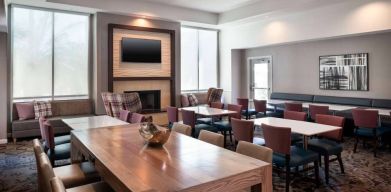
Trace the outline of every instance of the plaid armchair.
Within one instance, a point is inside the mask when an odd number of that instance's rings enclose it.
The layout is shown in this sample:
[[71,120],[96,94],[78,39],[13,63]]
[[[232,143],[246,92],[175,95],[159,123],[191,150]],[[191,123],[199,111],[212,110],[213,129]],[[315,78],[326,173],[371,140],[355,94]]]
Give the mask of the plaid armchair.
[[138,94],[139,93],[117,93],[103,92],[105,93],[101,93],[104,105],[106,112],[107,115],[114,117],[119,118],[120,114],[120,111],[124,109],[129,111],[132,112],[141,112],[142,106],[140,98]]

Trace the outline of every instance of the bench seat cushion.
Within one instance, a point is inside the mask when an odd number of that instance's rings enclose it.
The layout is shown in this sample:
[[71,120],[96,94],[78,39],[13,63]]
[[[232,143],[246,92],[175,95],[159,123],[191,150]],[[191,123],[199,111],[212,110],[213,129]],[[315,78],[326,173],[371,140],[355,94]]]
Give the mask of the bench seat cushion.
[[377,108],[386,108],[390,109],[391,107],[391,100],[381,99],[373,99],[372,102],[372,107]]

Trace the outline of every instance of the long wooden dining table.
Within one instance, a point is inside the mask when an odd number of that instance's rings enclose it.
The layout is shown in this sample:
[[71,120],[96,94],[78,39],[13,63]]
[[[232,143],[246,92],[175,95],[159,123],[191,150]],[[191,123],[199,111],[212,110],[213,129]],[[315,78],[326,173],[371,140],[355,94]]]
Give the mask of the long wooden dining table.
[[213,191],[234,191],[243,189],[252,186],[267,192],[272,191],[272,165],[266,162],[242,155],[234,152],[184,135],[176,132],[172,132],[166,144],[162,147],[148,147],[138,132],[139,124],[125,125],[73,131],[71,133],[71,141],[72,149],[71,158],[73,162],[77,162],[83,158],[87,158],[95,162],[96,168],[105,181],[116,191]]

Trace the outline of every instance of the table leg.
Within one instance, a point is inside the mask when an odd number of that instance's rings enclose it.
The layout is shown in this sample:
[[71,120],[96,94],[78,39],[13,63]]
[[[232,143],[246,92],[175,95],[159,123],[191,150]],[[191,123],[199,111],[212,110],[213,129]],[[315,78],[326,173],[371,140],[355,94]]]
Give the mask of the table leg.
[[[303,136],[303,148],[306,150],[308,150],[308,136],[304,135]],[[308,164],[305,164],[303,167],[304,170],[308,168]],[[308,172],[303,173],[306,175],[308,175],[306,173]]]
[[84,156],[83,155],[76,144],[75,143],[75,142],[72,137],[71,140],[71,152],[70,150],[71,154],[70,153],[71,157],[71,162],[72,164],[77,163],[79,163],[83,161],[84,160]]
[[260,192],[258,191],[265,192],[271,192],[273,191],[272,176],[272,165],[268,165],[270,166],[265,167],[263,172],[262,181],[261,183],[251,187],[251,192]]

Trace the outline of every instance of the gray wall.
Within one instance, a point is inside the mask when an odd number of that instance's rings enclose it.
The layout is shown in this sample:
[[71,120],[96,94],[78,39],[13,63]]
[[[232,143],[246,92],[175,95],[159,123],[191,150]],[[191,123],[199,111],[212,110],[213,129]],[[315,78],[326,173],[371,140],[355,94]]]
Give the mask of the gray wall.
[[[243,50],[241,63],[239,64],[241,69],[240,86],[232,90],[240,90],[239,95],[247,95],[247,81],[248,77],[247,70],[247,58],[257,56],[272,56],[273,62],[273,92],[280,92],[298,93],[324,95],[372,98],[380,98],[391,99],[391,32],[379,34],[370,34],[352,37],[344,37],[335,39],[321,40],[284,45],[280,45],[257,48]],[[342,54],[347,54],[350,53],[369,53],[369,91],[332,91],[319,89],[319,56],[325,55]]]
[[5,141],[3,139],[7,139],[8,115],[8,97],[9,93],[8,84],[8,74],[7,53],[7,34],[2,32],[0,32],[0,91],[0,139],[0,143]]
[[117,24],[137,26],[155,28],[167,29],[171,30],[175,30],[175,48],[176,78],[175,83],[176,81],[176,104],[179,104],[180,84],[180,29],[181,25],[177,22],[173,22],[156,20],[144,19],[136,17],[126,16],[104,13],[96,13],[94,20],[95,29],[94,34],[94,43],[93,80],[92,97],[95,103],[95,112],[98,114],[104,114],[105,112],[102,101],[100,93],[108,90],[108,23]]

